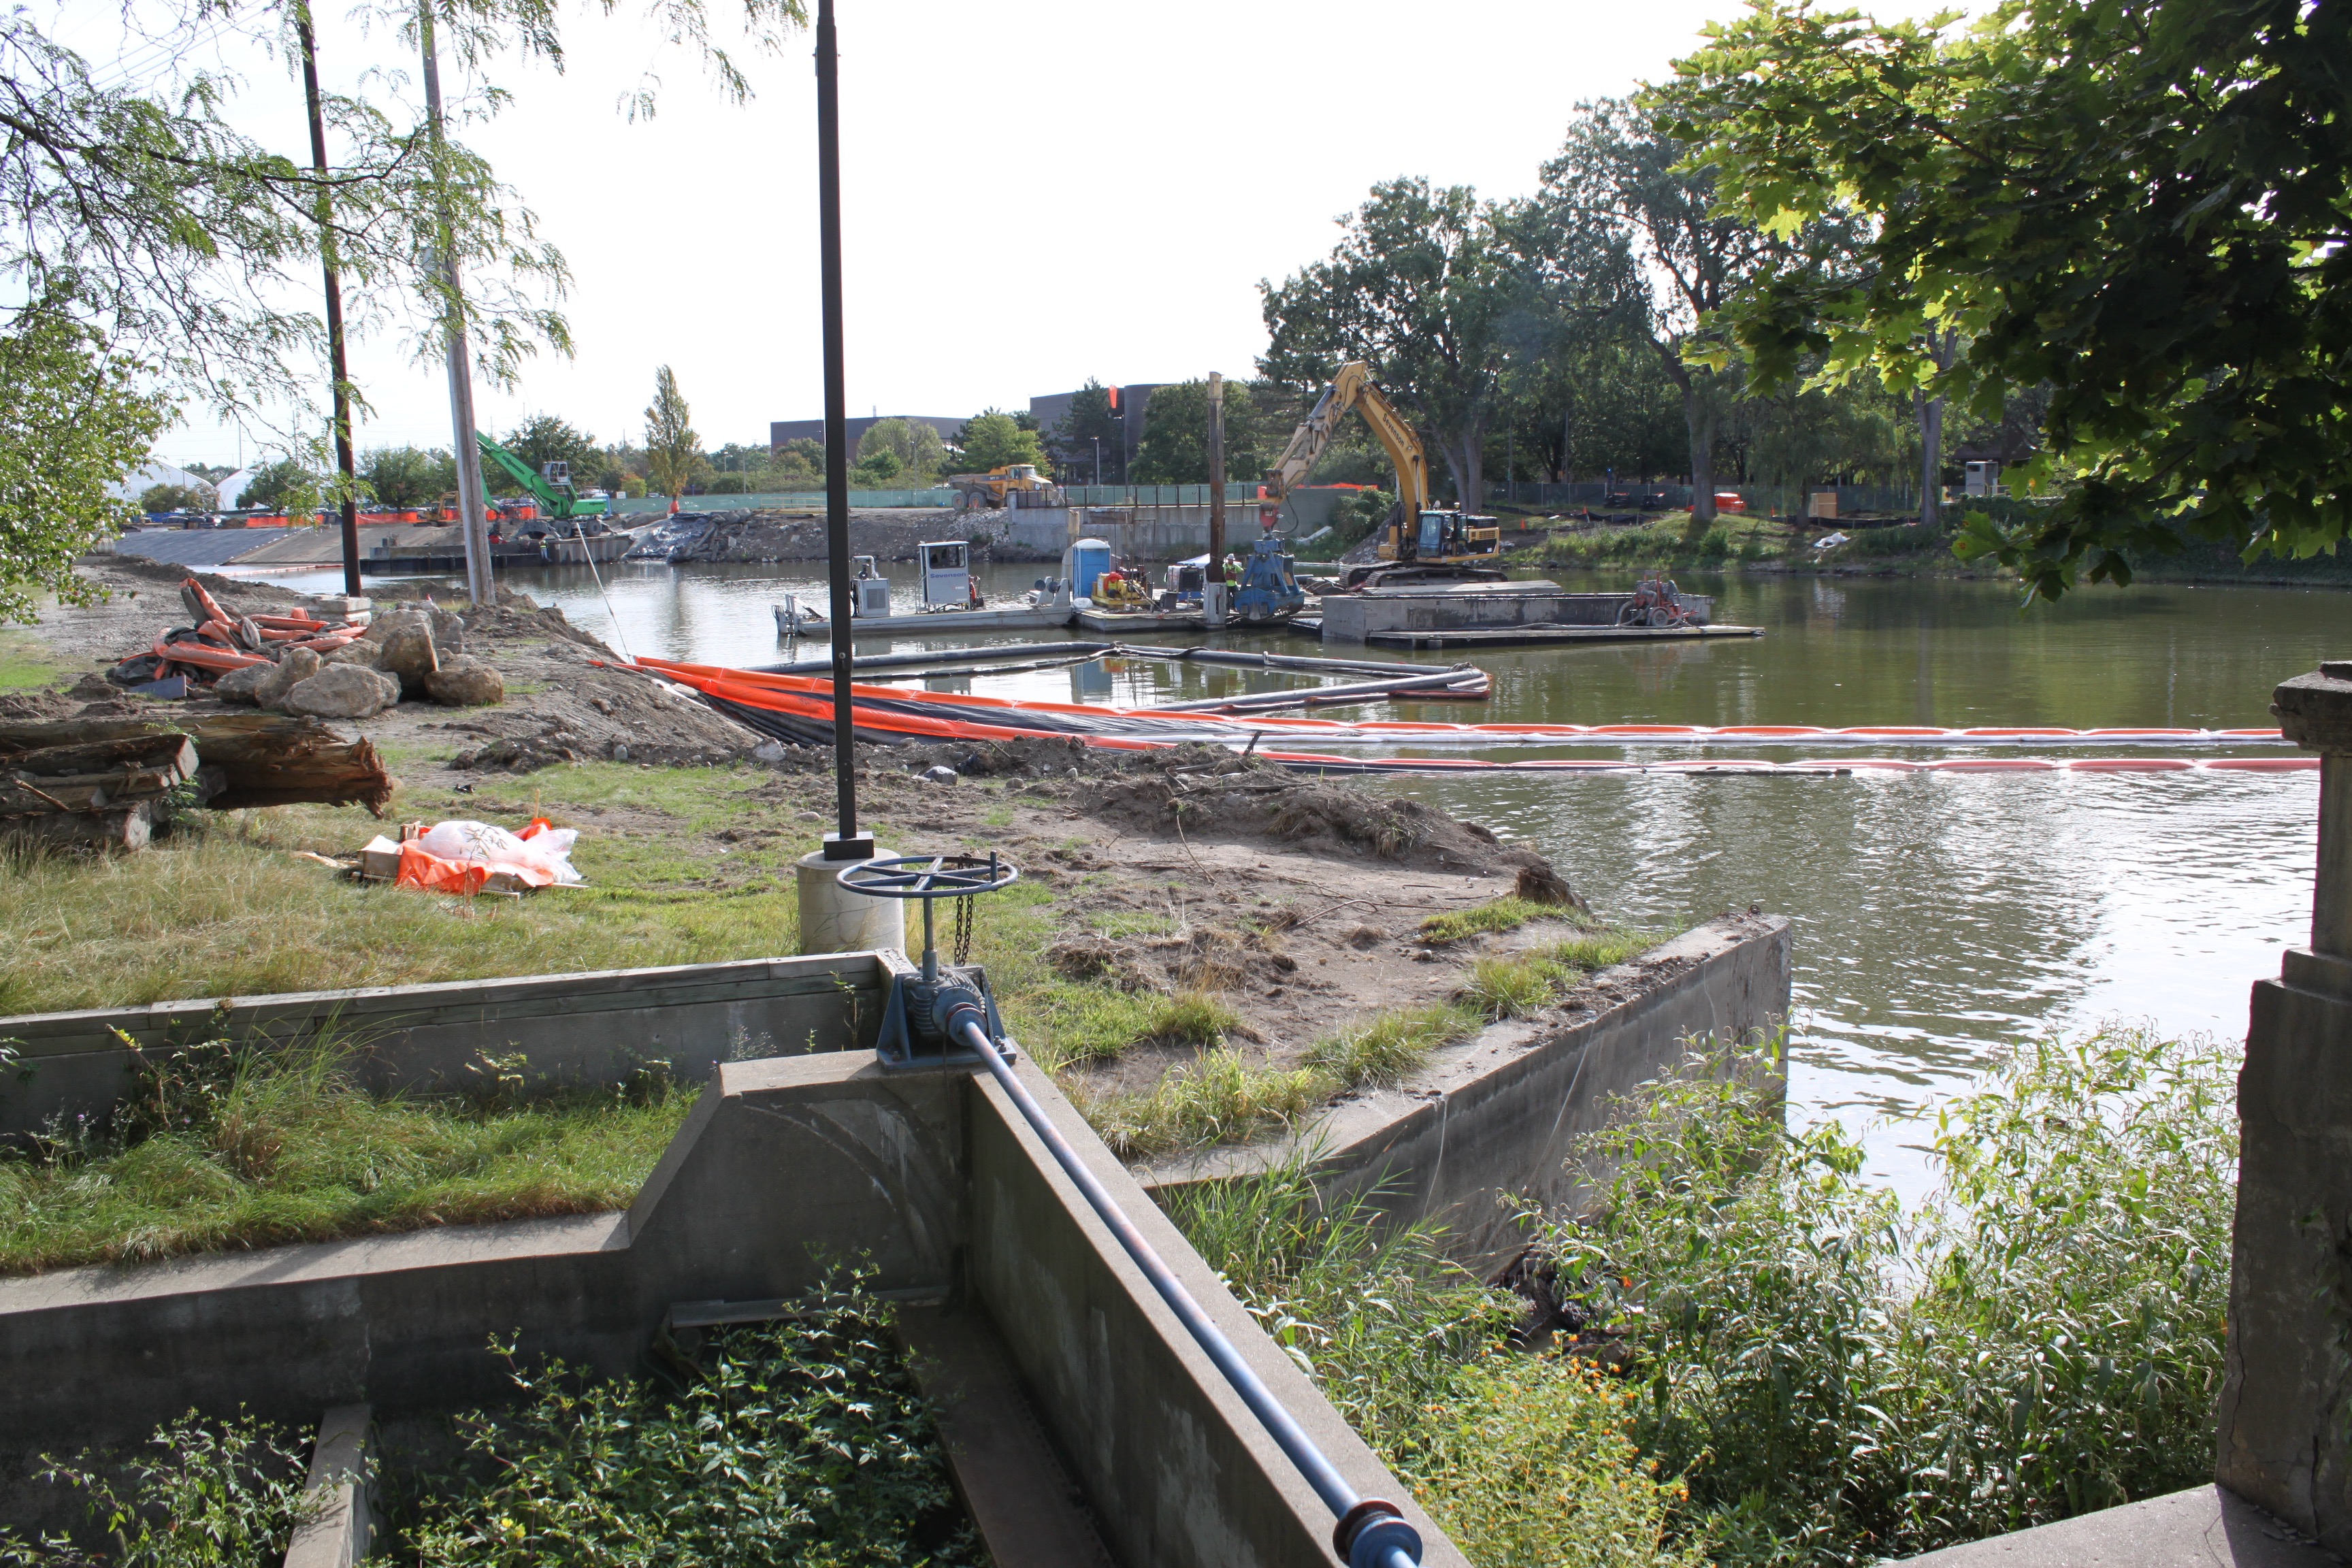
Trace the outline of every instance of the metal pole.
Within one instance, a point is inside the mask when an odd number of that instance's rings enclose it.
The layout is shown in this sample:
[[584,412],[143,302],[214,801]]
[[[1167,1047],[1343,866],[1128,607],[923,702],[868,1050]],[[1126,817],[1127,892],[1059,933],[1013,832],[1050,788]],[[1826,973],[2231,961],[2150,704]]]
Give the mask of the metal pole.
[[1227,602],[1223,567],[1225,539],[1225,467],[1223,410],[1223,378],[1221,373],[1212,372],[1208,377],[1207,438],[1209,472],[1209,518],[1208,568],[1204,577],[1204,623],[1212,627],[1224,625]]
[[852,694],[853,668],[847,445],[841,243],[836,32],[833,0],[820,0],[815,35],[818,132],[821,271],[828,551],[838,831],[824,839],[824,853],[828,859],[854,860],[872,858],[873,838],[857,831]]
[[346,595],[361,595],[355,465],[352,435],[350,394],[331,194],[327,182],[329,172],[321,100],[315,59],[315,41],[308,5],[298,5],[296,11],[314,168],[321,182],[317,198],[317,218],[320,226],[332,388],[332,416],[339,470],[342,479],[341,542]]
[[[459,521],[470,602],[478,606],[495,598],[484,512],[483,489],[470,381],[467,344],[460,308],[460,280],[452,229],[445,210],[439,258],[447,291],[450,313],[446,353]],[[430,4],[420,6],[419,27],[430,133],[436,158],[444,150],[444,114]]]

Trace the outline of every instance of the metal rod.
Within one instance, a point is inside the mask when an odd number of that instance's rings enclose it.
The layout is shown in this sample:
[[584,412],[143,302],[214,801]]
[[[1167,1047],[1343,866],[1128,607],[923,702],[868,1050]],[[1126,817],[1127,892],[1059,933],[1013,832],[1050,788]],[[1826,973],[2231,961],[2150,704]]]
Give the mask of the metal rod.
[[332,418],[339,471],[342,481],[341,526],[345,594],[355,597],[361,594],[355,467],[345,343],[321,98],[316,64],[315,40],[308,5],[297,3],[295,16],[301,54],[309,126],[314,168],[320,179],[315,212],[320,227],[332,390]]
[[[453,232],[445,201],[441,216],[439,263],[448,294],[447,370],[456,466],[458,515],[470,603],[478,606],[495,598],[488,547],[467,340],[463,322],[461,285]],[[431,142],[436,160],[445,153],[445,121],[430,0],[419,6],[419,32]]]
[[814,41],[817,91],[823,365],[825,429],[826,504],[830,615],[836,633],[832,641],[837,825],[833,858],[863,860],[873,853],[870,840],[861,842],[857,829],[856,789],[856,742],[852,712],[852,680],[849,487],[845,356],[839,154],[836,32],[833,0],[820,0]]
[[[971,1013],[957,1017],[954,1029],[964,1045],[976,1051],[996,1082],[1157,1292],[1336,1518],[1342,1518],[1363,1500],[1212,1320],[1063,1136]],[[1416,1557],[1393,1546],[1381,1558],[1385,1568],[1416,1568]]]

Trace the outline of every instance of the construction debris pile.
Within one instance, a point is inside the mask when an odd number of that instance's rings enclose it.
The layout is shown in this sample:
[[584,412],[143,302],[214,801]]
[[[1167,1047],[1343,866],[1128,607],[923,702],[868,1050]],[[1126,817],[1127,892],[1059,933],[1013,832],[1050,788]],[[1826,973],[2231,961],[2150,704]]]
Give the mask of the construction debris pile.
[[174,816],[201,808],[227,809],[301,803],[364,805],[379,815],[393,795],[394,784],[371,742],[344,740],[313,718],[220,713],[186,723],[166,723],[142,718],[89,717],[52,721],[0,724],[0,828],[20,842],[138,849]]
[[330,601],[325,615],[300,608],[287,614],[232,616],[193,576],[182,584],[179,595],[194,624],[160,634],[152,650],[118,662],[107,674],[111,681],[137,692],[162,697],[185,696],[191,684],[211,686],[213,696],[306,718],[357,720],[371,717],[405,699],[423,697],[449,707],[495,704],[504,700],[504,679],[493,666],[464,655],[465,621],[432,605],[373,616],[365,600]]
[[519,833],[473,820],[445,821],[427,828],[421,823],[404,824],[397,840],[379,836],[363,847],[356,873],[362,881],[385,881],[419,890],[473,896],[482,892],[526,894],[545,887],[578,885],[584,880],[568,858],[578,836],[576,829],[556,829],[545,817],[536,817]]

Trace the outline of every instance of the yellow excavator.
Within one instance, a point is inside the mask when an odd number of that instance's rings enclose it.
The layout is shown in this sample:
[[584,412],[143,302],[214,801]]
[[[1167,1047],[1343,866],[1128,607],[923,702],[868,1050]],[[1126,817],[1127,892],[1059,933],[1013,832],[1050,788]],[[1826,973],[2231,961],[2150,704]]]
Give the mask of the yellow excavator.
[[1379,390],[1366,363],[1352,361],[1340,368],[1268,473],[1265,506],[1275,509],[1309,473],[1333,439],[1339,420],[1351,410],[1361,416],[1384,447],[1397,474],[1398,504],[1382,528],[1376,563],[1349,567],[1340,580],[1347,590],[1422,582],[1502,580],[1506,574],[1498,566],[1501,531],[1496,520],[1433,506],[1426,455],[1409,424]]

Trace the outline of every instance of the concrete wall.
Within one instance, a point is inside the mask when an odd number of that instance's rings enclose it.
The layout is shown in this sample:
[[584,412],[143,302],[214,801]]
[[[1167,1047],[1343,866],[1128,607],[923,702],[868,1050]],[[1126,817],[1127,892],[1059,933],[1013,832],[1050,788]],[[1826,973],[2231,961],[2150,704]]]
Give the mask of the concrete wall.
[[1593,980],[1557,1014],[1496,1024],[1438,1055],[1425,1072],[1398,1089],[1370,1092],[1341,1103],[1289,1142],[1226,1150],[1153,1167],[1144,1179],[1156,1189],[1247,1173],[1320,1145],[1315,1180],[1328,1199],[1363,1197],[1404,1221],[1434,1220],[1446,1227],[1448,1249],[1467,1264],[1498,1263],[1523,1245],[1504,1200],[1521,1194],[1559,1207],[1584,1198],[1586,1177],[1566,1163],[1577,1142],[1610,1121],[1613,1103],[1640,1084],[1677,1071],[1695,1045],[1720,1054],[1786,1022],[1790,1002],[1791,956],[1788,921],[1780,916],[1730,916],[1703,925]]
[[[1489,584],[1463,587],[1398,588],[1326,597],[1322,605],[1324,641],[1362,643],[1368,632],[1448,630],[1546,624],[1570,626],[1612,626],[1632,594],[1561,592],[1549,584]],[[1686,594],[1684,597],[1701,625],[1711,621],[1711,597]]]
[[615,1083],[648,1062],[666,1059],[674,1076],[698,1082],[721,1060],[810,1049],[872,1047],[891,967],[907,963],[900,954],[864,952],[278,995],[217,1007],[209,999],[0,1018],[0,1037],[18,1059],[0,1082],[0,1136],[22,1136],[58,1116],[102,1115],[128,1087],[131,1058],[114,1032],[121,1030],[149,1053],[215,1037],[294,1044],[330,1031],[360,1049],[354,1070],[373,1090],[463,1088],[479,1054],[521,1055],[530,1086]]
[[[500,1400],[512,1389],[490,1336],[513,1336],[525,1361],[553,1355],[615,1375],[634,1371],[671,1307],[789,1299],[822,1279],[827,1258],[871,1260],[877,1289],[977,1303],[1003,1334],[1045,1426],[1129,1568],[1328,1568],[1329,1515],[1216,1373],[992,1082],[963,1070],[885,1072],[866,1051],[726,1063],[627,1213],[485,1226],[0,1280],[0,1479],[20,1518],[38,1489],[25,1485],[30,1451],[130,1440],[189,1408],[308,1423],[323,1406],[368,1403],[386,1418]],[[1024,1063],[1026,1085],[1228,1335],[1361,1492],[1403,1501],[1406,1494],[1125,1174],[1043,1074]],[[1413,1513],[1433,1568],[1467,1568],[1427,1519]]]
[[[1146,505],[1021,509],[1010,512],[1002,533],[1022,550],[1056,558],[1074,537],[1102,538],[1119,558],[1153,563],[1183,560],[1205,552],[1208,544],[1209,510],[1206,505]],[[1345,491],[1318,489],[1297,491],[1281,507],[1280,531],[1296,539],[1324,526]],[[1226,536],[1228,552],[1240,553],[1259,535],[1259,504],[1254,500],[1230,500],[1227,506]]]

